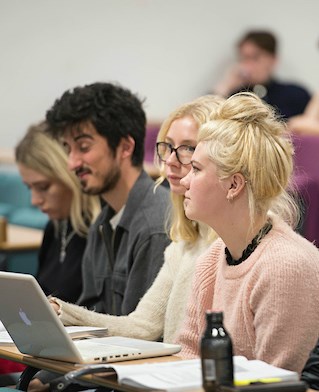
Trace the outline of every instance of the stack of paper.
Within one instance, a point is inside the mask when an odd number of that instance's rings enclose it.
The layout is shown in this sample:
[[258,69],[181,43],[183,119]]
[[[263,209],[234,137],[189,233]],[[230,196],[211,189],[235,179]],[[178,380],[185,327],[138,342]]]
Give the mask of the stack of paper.
[[[194,360],[178,361],[145,364],[139,365],[92,365],[95,366],[103,366],[105,370],[114,369],[117,374],[119,383],[145,389],[158,390],[174,392],[200,388],[202,385],[201,364],[199,359]],[[244,357],[240,356],[234,356],[235,374],[235,385],[246,385],[252,382],[264,382],[299,381],[298,373],[273,366],[259,360],[248,360]]]

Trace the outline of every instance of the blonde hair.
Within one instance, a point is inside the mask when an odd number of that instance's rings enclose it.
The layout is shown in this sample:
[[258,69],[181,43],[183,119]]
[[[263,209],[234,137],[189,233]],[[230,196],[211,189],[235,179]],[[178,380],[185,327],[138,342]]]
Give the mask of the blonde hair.
[[17,163],[20,163],[42,174],[47,177],[60,182],[72,191],[72,199],[70,215],[71,224],[76,233],[82,236],[86,236],[88,232],[89,226],[96,218],[101,209],[98,197],[86,195],[82,193],[79,182],[75,174],[68,169],[67,164],[67,156],[62,146],[47,133],[47,124],[43,122],[30,127],[25,135],[15,148],[15,158]]
[[241,173],[247,181],[248,199],[251,225],[258,214],[266,214],[270,211],[280,216],[294,228],[299,218],[299,211],[293,197],[290,195],[293,189],[291,181],[293,169],[293,157],[294,151],[291,139],[284,122],[277,117],[273,108],[263,102],[254,93],[238,93],[229,98],[217,108],[215,119],[202,126],[199,132],[198,141],[206,144],[208,154],[210,158],[216,165],[219,178],[224,179],[236,173]]
[[[184,104],[172,112],[162,124],[157,137],[157,142],[162,142],[164,141],[173,121],[188,116],[192,117],[198,126],[198,128],[203,124],[213,118],[217,108],[225,99],[215,95],[206,95],[197,98],[193,101]],[[184,200],[184,196],[175,194],[171,192],[171,197],[172,207],[170,216],[167,220],[167,230],[172,241],[183,240],[190,243],[194,243],[197,239],[199,235],[199,227],[197,222],[189,220],[185,215],[183,204]],[[157,186],[165,180],[165,165],[155,155],[155,164],[159,167],[160,176],[156,182]],[[212,229],[210,229],[210,235],[206,236],[208,241],[216,238],[216,235]]]

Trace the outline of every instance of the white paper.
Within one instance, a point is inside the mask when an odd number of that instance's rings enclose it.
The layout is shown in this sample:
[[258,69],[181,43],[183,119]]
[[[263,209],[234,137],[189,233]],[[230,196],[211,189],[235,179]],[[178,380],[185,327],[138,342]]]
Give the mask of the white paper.
[[[155,390],[162,390],[170,392],[176,392],[184,390],[200,388],[202,386],[201,363],[198,358],[193,360],[165,362],[156,364],[152,363],[140,365],[112,365],[118,376],[118,382],[123,384]],[[298,381],[299,377],[297,373],[270,365],[265,362],[257,360],[248,360],[244,357],[240,356],[234,356],[235,381],[249,380],[253,381],[276,378],[282,381]]]
[[156,364],[134,365],[113,366],[117,373],[119,383],[134,386],[152,389],[171,391],[187,390],[201,387],[202,382],[200,360],[189,360],[183,361],[165,362]]

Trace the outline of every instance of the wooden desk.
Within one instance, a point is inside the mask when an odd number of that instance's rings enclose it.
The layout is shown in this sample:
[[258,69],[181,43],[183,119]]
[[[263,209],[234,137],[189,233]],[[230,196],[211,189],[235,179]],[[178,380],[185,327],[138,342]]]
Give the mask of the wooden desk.
[[0,148],[0,165],[1,163],[8,164],[13,164],[15,163],[15,159],[14,150],[13,148]]
[[43,230],[36,229],[8,224],[7,229],[7,241],[0,243],[0,251],[15,251],[34,250],[39,249],[42,242],[43,234]]
[[41,245],[43,236],[43,230],[36,229],[8,224],[7,227],[7,240],[4,242],[0,242],[0,268],[8,271],[35,274],[38,269],[38,251]]
[[[78,366],[64,362],[36,358],[21,354],[14,346],[0,346],[0,357],[3,358],[19,362],[37,369],[41,369],[63,374],[80,368]],[[94,385],[115,389],[114,390],[129,392],[146,391],[149,389],[143,389],[117,383],[117,377],[115,372],[110,371],[93,375],[87,375],[80,378]],[[166,356],[165,357],[161,357],[137,360],[133,360],[125,362],[117,362],[116,365],[135,364],[142,364],[146,362],[150,363],[159,362],[167,362],[181,360],[178,356]],[[198,388],[193,390],[188,389],[189,392],[204,392],[203,388]],[[307,392],[312,392],[312,390],[308,388]]]
[[[79,369],[79,366],[65,362],[53,360],[32,357],[20,353],[15,346],[0,346],[0,357],[18,362],[39,369],[55,372],[61,374],[65,374],[70,371]],[[124,385],[118,384],[117,377],[115,372],[110,371],[110,372],[101,373],[93,375],[87,375],[82,377],[82,379],[96,385],[126,392],[135,392],[140,389]],[[180,360],[180,358],[175,356],[164,356],[166,357],[161,357],[127,361],[116,364],[141,364],[146,362],[150,363],[159,362],[163,362]],[[200,390],[195,392],[200,392]]]

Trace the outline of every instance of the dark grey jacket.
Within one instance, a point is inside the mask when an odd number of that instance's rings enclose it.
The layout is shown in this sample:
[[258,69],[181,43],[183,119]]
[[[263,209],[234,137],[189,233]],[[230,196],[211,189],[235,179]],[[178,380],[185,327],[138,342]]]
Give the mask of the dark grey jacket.
[[136,182],[130,193],[122,216],[113,237],[109,221],[115,212],[110,207],[106,205],[90,230],[85,253],[83,259],[83,291],[77,303],[99,312],[117,315],[126,315],[134,310],[140,299],[151,285],[164,261],[163,253],[170,241],[164,229],[164,224],[169,204],[169,193],[167,189],[161,186],[154,191],[154,181],[143,171]]
[[305,381],[311,389],[318,390],[319,390],[319,338],[313,350],[311,351],[308,359],[301,374],[301,380]]

